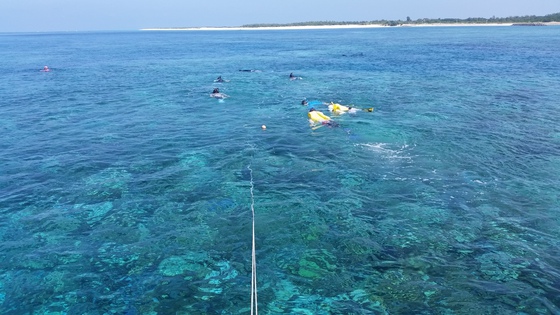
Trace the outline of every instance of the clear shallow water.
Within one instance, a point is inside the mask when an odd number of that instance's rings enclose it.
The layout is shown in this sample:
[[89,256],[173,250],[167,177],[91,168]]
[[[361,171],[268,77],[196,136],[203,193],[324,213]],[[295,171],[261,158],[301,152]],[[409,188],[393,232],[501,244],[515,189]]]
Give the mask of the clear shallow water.
[[[156,32],[49,34],[5,34],[0,36],[0,181],[0,313],[9,314],[246,314],[250,303],[251,169],[255,196],[259,309],[263,314],[557,314],[560,310],[560,191],[560,88],[559,27],[471,28],[406,28],[347,30],[225,32]],[[342,127],[310,130],[305,108],[299,105],[303,97],[376,108],[374,112],[335,117]],[[208,96],[214,87],[231,96],[222,102]],[[37,71],[46,64],[53,69],[48,74]],[[212,83],[219,74],[231,82]],[[288,81],[290,71],[304,80]],[[239,69],[258,69],[262,72],[243,72]]]

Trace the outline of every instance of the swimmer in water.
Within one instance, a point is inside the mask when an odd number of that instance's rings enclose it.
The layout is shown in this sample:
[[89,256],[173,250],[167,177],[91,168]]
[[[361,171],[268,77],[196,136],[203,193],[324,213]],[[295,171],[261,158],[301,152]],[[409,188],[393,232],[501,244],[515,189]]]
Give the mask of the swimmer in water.
[[374,108],[366,108],[362,109],[356,108],[351,105],[350,106],[346,106],[336,103],[331,102],[328,106],[329,111],[333,112],[332,113],[340,115],[345,113],[349,113],[354,114],[361,110],[362,111],[373,112]]
[[50,72],[50,68],[49,70],[48,66],[44,66],[44,68],[39,71],[44,72]]
[[329,105],[323,102],[318,100],[314,100],[308,101],[305,99],[301,102],[301,105],[306,106],[310,109],[315,108],[316,110],[319,106],[320,105]]
[[290,73],[289,78],[291,80],[299,80],[303,78],[293,75],[293,73]]
[[221,83],[225,83],[230,82],[230,80],[226,80],[221,77],[223,76],[219,76],[218,78],[214,80],[214,82]]
[[326,125],[330,127],[339,127],[338,123],[334,122],[330,117],[317,110],[313,108],[311,108],[308,113],[308,116],[311,127],[315,127],[317,123],[318,124],[322,125]]
[[210,98],[211,97],[219,99],[224,99],[228,97],[230,97],[229,96],[225,94],[220,92],[218,88],[214,88],[212,93],[210,94]]

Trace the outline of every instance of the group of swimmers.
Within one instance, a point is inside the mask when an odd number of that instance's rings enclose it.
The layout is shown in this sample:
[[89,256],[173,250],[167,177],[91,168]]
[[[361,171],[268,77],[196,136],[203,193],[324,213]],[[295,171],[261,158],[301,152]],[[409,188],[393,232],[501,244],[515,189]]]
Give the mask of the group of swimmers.
[[[210,96],[211,97],[218,99],[224,99],[226,98],[230,96],[228,95],[220,92],[218,88],[214,88]],[[214,82],[221,83],[229,82],[229,80],[224,80],[220,74],[214,81]],[[302,79],[303,78],[293,75],[294,74],[290,72],[289,79],[292,80]],[[247,72],[259,72],[259,70],[240,70],[238,71]]]
[[[211,97],[218,99],[224,99],[230,96],[226,94],[220,92],[219,88],[214,88],[210,96]],[[224,80],[221,75],[213,82],[223,83],[224,82],[229,82],[229,80]]]
[[319,101],[314,100],[309,102],[305,99],[301,103],[301,104],[308,107],[308,116],[310,124],[312,129],[316,129],[324,125],[331,127],[338,127],[338,123],[336,123],[333,119],[317,109],[318,106],[321,105],[327,106],[328,110],[332,113],[336,115],[341,115],[347,113],[354,114],[361,110],[362,111],[373,112],[373,108],[358,109],[358,108],[351,106],[347,106],[336,103],[326,103]]
[[[308,107],[308,118],[312,129],[316,129],[322,126],[337,127],[340,125],[330,117],[319,110],[318,109],[319,105],[323,105],[327,107],[330,112],[336,115],[341,115],[347,113],[354,114],[361,111],[373,112],[373,108],[360,109],[350,105],[347,106],[332,102],[326,103],[315,100],[308,102],[305,98],[301,103],[301,104]],[[214,88],[210,96],[211,97],[219,99],[224,99],[230,96],[220,92],[219,88]],[[214,81],[219,83],[228,82],[230,80],[225,80],[219,75]],[[303,79],[300,77],[296,76],[291,72],[288,79],[292,80]]]

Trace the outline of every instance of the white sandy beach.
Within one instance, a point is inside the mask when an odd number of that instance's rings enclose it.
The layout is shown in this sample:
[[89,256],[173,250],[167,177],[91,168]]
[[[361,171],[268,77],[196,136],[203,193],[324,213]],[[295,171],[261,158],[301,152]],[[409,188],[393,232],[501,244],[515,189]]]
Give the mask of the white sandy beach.
[[[250,31],[251,30],[301,30],[324,29],[342,29],[365,28],[383,28],[406,27],[464,27],[507,26],[512,26],[514,23],[488,23],[482,24],[460,23],[452,23],[450,24],[439,23],[435,24],[405,24],[397,26],[388,26],[377,24],[361,25],[357,24],[353,25],[352,24],[346,25],[325,25],[303,26],[281,26],[259,27],[200,27],[178,28],[146,28],[140,30],[149,31],[225,31],[229,30],[233,31],[244,30]],[[560,25],[560,22],[542,23],[548,25]]]

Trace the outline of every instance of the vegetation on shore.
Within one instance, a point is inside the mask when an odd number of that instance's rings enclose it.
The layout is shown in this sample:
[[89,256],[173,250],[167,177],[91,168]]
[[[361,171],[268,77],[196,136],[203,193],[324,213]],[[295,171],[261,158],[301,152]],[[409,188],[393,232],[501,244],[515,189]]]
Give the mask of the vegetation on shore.
[[337,25],[382,25],[387,26],[410,25],[435,24],[518,24],[531,24],[535,25],[539,23],[556,22],[560,22],[560,12],[541,16],[537,16],[533,15],[529,16],[517,16],[501,18],[492,17],[490,18],[468,18],[464,19],[452,18],[440,18],[436,19],[424,18],[413,20],[409,17],[404,20],[383,20],[361,21],[345,21],[341,22],[337,21],[316,21],[281,24],[252,24],[242,25],[241,27],[247,28],[270,27],[303,26],[314,26]]

